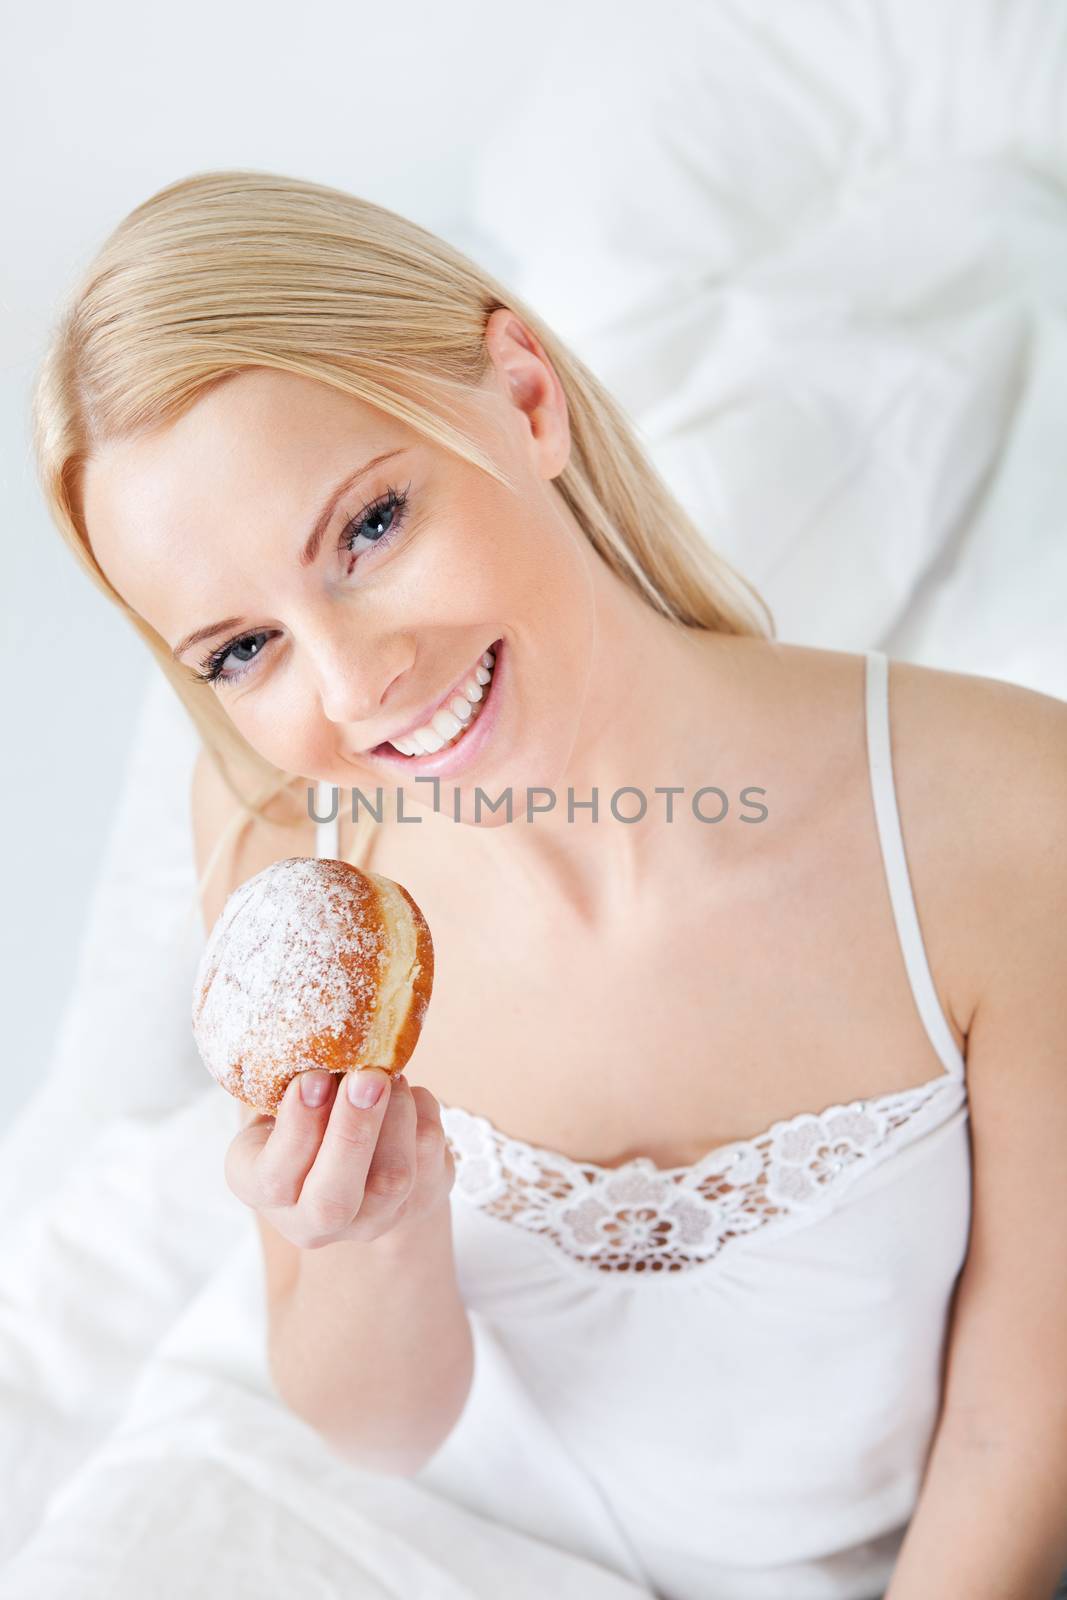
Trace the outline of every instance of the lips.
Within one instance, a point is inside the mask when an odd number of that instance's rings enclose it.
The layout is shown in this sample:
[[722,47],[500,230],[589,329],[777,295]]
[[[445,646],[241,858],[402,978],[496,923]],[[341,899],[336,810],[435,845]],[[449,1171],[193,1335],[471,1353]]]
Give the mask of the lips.
[[[425,709],[420,715],[392,733],[384,740],[366,751],[371,755],[386,755],[393,757],[398,754],[392,741],[405,738],[419,728],[429,725],[434,717],[440,710],[448,708],[452,699],[461,692],[462,686],[472,677],[486,651],[482,651],[471,666],[458,678],[453,686]],[[490,651],[497,649],[502,641],[498,640],[485,648]]]
[[405,774],[453,779],[480,760],[483,748],[493,736],[500,712],[502,675],[506,693],[509,647],[501,637],[488,647],[494,658],[490,679],[475,715],[460,736],[454,738],[435,752],[416,756],[405,756],[388,742],[355,758],[356,766],[370,762],[377,770],[389,772],[402,780]]

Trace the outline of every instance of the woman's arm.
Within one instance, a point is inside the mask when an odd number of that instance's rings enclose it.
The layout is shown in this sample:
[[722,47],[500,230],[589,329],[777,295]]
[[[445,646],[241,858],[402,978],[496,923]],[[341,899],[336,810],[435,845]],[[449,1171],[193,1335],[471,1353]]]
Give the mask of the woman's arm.
[[972,1231],[949,1330],[943,1404],[920,1496],[884,1600],[1049,1600],[1067,1563],[1067,1186],[1063,1175],[1067,1144],[1067,704],[1026,690],[1007,696],[999,689],[982,716],[984,787],[973,866],[980,879],[974,947],[982,972],[967,1048],[973,1163]]
[[337,1453],[368,1469],[404,1477],[418,1471],[432,1458],[456,1425],[472,1387],[474,1354],[470,1323],[458,1289],[452,1243],[450,1210],[447,1199],[438,1210],[409,1223],[403,1219],[376,1241],[365,1243],[342,1242],[296,1252],[296,1282],[275,1308],[272,1320],[272,1369],[275,1386],[287,1405],[333,1446]]
[[[367,1242],[339,1241],[303,1250],[281,1234],[259,1211],[254,1212],[263,1251],[267,1300],[269,1370],[278,1396],[341,1454],[370,1469],[401,1476],[418,1471],[444,1442],[464,1407],[473,1377],[473,1343],[469,1320],[459,1291],[452,1247],[451,1212],[447,1201],[430,1213],[399,1221],[379,1238]],[[232,889],[275,860],[314,853],[314,827],[306,816],[294,826],[256,820],[222,854],[203,891],[204,922],[209,932]],[[192,784],[192,818],[198,874],[204,872],[218,839],[233,817],[235,801],[206,756],[198,758]],[[364,1132],[358,1112],[348,1118],[351,1160],[358,1161]],[[258,1120],[265,1125],[263,1138],[275,1122],[235,1103],[235,1120],[242,1129]]]

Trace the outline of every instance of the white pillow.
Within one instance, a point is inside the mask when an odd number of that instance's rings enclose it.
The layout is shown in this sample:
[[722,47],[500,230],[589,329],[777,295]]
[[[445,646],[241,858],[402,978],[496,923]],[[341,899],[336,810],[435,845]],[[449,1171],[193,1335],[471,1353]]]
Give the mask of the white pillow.
[[153,666],[119,793],[115,815],[84,928],[75,976],[47,1071],[38,1090],[5,1129],[0,1147],[0,1236],[14,1232],[24,1216],[51,1198],[56,1180],[87,1152],[97,1134],[115,1117],[162,1116],[187,1102],[210,1081],[196,1049],[191,1030],[192,987],[204,935],[197,895],[189,810],[190,783],[198,742],[190,720],[162,674]]
[[[955,0],[934,8],[900,0],[879,6],[789,3],[747,8],[698,0],[660,6],[577,8],[564,45],[484,149],[474,177],[474,223],[512,266],[509,283],[574,348],[630,412],[657,464],[712,543],[765,593],[784,639],[842,649],[884,648],[932,664],[1012,678],[1067,695],[1067,672],[1056,614],[1065,594],[1058,530],[1067,512],[1049,385],[1042,383],[1027,440],[1016,440],[1020,396],[1037,366],[1056,368],[1064,315],[1067,202],[1067,152],[1062,116],[1067,11],[1035,1]],[[1013,483],[994,502],[989,482],[1005,455],[1012,457]],[[1013,550],[1022,536],[1027,568]]]

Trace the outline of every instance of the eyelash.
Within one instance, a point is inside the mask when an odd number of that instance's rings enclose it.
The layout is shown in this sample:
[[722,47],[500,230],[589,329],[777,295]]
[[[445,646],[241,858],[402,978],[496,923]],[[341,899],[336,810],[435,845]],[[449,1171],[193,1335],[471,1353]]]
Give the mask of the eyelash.
[[[388,513],[393,513],[393,521],[388,530],[371,543],[371,548],[380,548],[392,542],[406,522],[409,483],[402,492],[389,486],[385,494],[365,507],[345,524],[337,543],[338,553],[352,553],[361,525],[366,522],[380,522]],[[195,678],[209,684],[234,682],[249,670],[262,651],[263,645],[251,659],[236,671],[223,672],[223,664],[228,655],[237,647],[261,637],[264,629],[229,640],[205,657],[195,671]]]

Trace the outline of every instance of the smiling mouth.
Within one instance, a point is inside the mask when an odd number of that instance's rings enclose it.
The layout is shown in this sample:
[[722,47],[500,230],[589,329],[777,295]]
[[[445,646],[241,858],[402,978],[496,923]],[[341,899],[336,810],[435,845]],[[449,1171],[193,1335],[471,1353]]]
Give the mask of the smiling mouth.
[[371,755],[401,755],[414,758],[438,752],[460,742],[479,717],[492,681],[496,650],[500,643],[499,639],[490,649],[482,653],[460,685],[442,703],[427,722],[404,736],[384,741],[369,751]]

